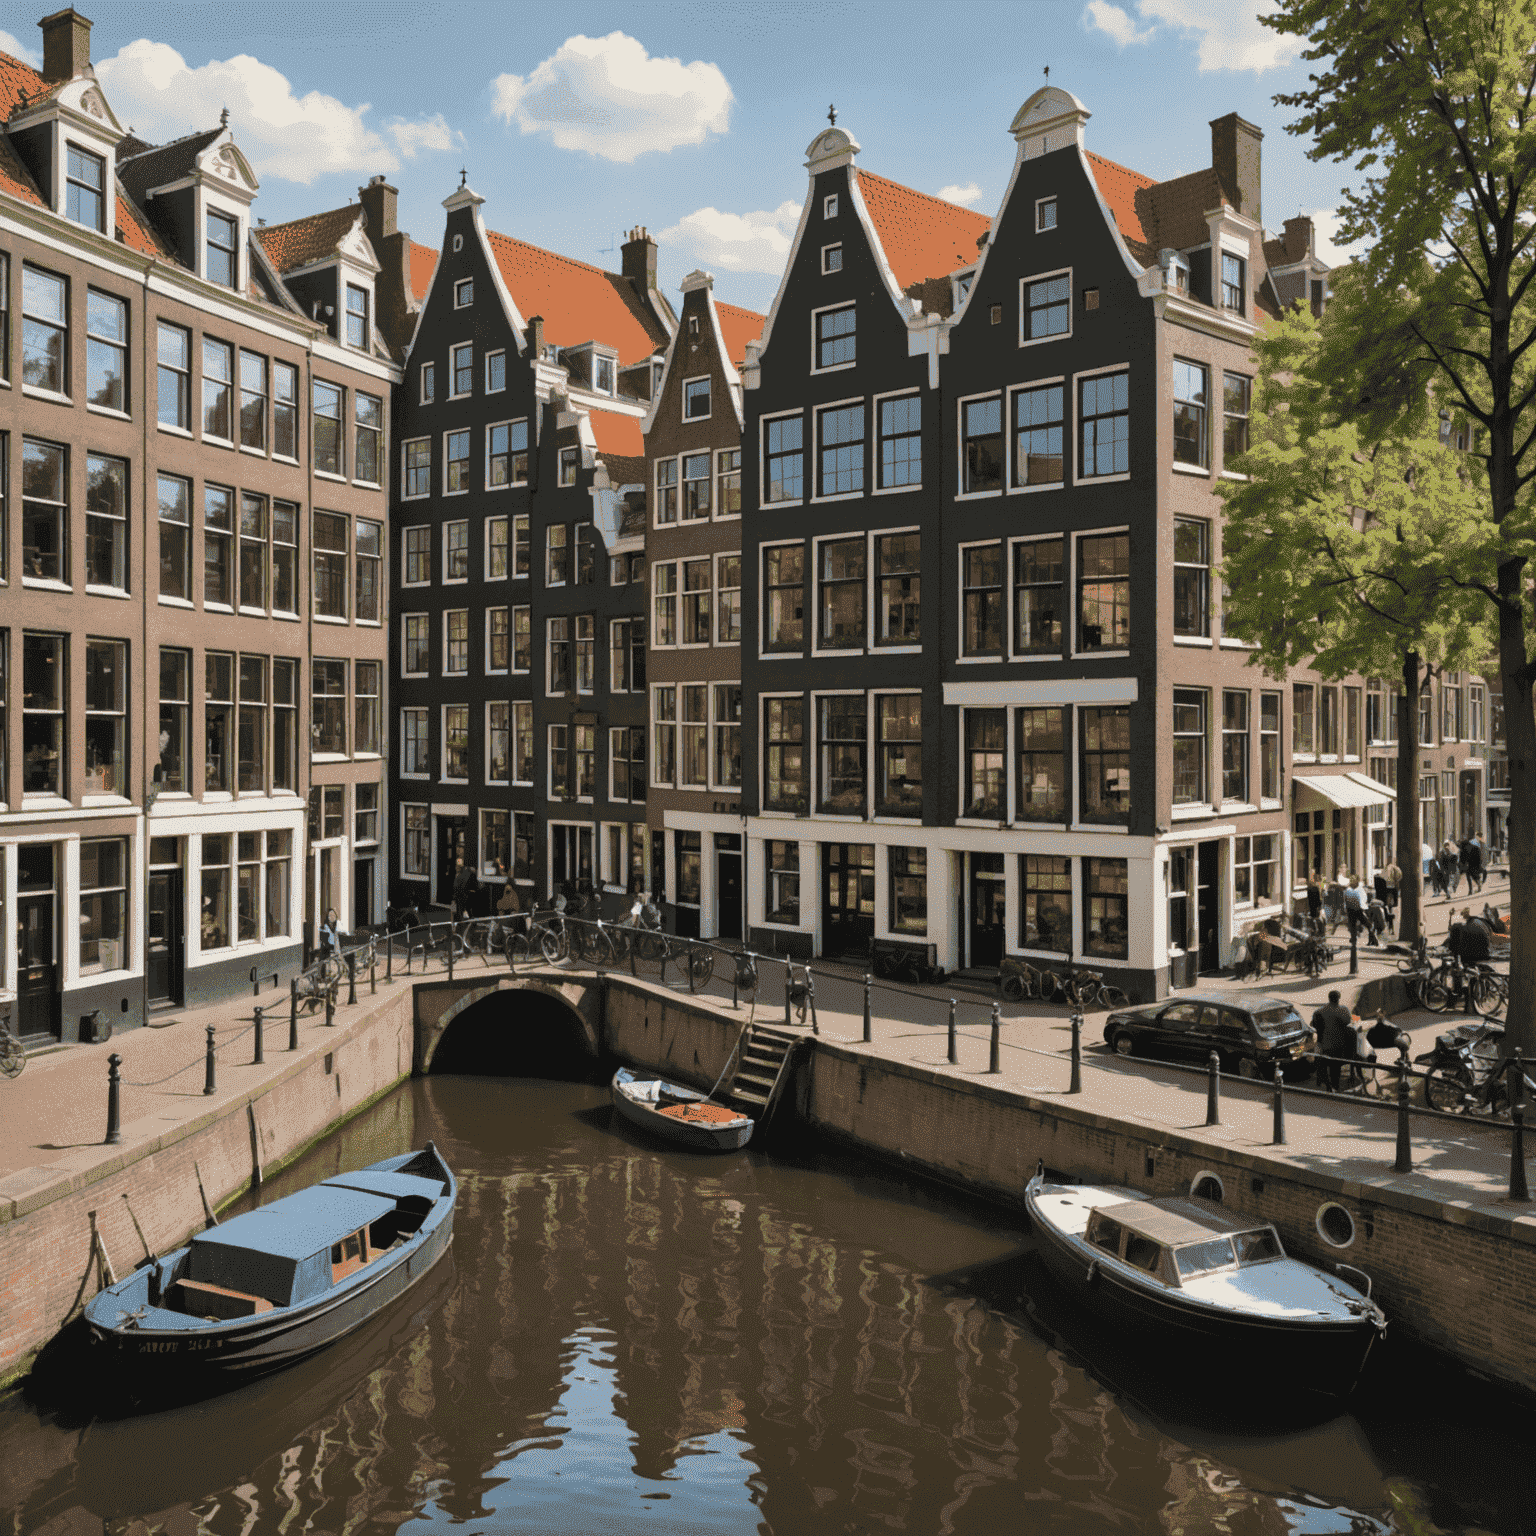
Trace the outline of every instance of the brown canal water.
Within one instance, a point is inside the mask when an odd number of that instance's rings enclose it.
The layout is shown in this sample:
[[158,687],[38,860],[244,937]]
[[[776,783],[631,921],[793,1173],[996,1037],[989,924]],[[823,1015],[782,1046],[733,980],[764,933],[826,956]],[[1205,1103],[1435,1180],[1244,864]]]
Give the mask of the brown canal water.
[[1390,1346],[1348,1414],[1308,1424],[1272,1408],[1276,1384],[1255,1380],[1251,1403],[1202,1402],[1197,1359],[1180,1382],[1133,1368],[1049,1282],[1016,1219],[846,1156],[752,1152],[711,1160],[659,1150],[612,1117],[603,1087],[547,1081],[438,1076],[403,1087],[265,1186],[263,1200],[434,1138],[462,1180],[452,1257],[373,1326],[302,1366],[209,1402],[115,1422],[41,1408],[15,1394],[0,1403],[0,1532],[39,1536],[254,1536],[258,1533],[731,1533],[1030,1532],[1427,1533],[1530,1530],[1528,1410]]

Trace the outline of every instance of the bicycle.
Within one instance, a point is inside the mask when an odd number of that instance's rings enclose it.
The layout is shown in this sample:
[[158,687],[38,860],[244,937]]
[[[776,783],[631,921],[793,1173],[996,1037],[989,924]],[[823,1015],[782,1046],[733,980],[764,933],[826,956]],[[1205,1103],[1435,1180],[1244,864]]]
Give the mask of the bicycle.
[[1061,986],[1066,1000],[1074,1009],[1082,1011],[1113,1010],[1129,1006],[1130,1000],[1124,991],[1106,982],[1101,974],[1082,968],[1074,970]]
[[0,1073],[9,1078],[16,1078],[25,1066],[26,1052],[18,1035],[11,1031],[9,1015],[0,1015]]

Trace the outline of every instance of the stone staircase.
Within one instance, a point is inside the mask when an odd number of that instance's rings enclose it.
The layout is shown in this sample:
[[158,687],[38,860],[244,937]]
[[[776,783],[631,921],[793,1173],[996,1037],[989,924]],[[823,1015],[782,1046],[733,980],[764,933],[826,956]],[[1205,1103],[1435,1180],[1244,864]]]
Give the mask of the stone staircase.
[[755,1024],[749,1031],[741,1047],[736,1071],[725,1099],[733,1107],[757,1120],[762,1119],[772,1100],[790,1050],[798,1036]]

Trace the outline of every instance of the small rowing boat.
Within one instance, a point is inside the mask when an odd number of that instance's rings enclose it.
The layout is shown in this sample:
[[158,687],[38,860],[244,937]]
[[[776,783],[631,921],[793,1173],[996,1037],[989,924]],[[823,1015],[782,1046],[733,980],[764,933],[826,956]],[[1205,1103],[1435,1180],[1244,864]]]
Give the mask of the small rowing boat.
[[617,1070],[611,1084],[612,1101],[617,1111],[632,1123],[679,1146],[695,1150],[726,1151],[743,1148],[751,1138],[754,1122],[747,1116],[718,1103],[702,1092],[658,1078],[644,1078],[622,1067]]

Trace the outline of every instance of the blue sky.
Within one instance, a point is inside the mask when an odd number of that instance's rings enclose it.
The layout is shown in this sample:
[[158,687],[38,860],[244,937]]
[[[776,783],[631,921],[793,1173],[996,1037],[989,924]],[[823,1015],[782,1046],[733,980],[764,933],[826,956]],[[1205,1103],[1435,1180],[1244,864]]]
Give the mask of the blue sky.
[[[1310,162],[1271,98],[1306,81],[1294,44],[1261,26],[1252,10],[1218,0],[970,0],[962,6],[792,0],[630,0],[623,4],[394,3],[130,4],[90,0],[93,58],[119,118],[156,143],[216,122],[223,106],[263,185],[255,210],[272,224],[352,200],[360,183],[381,170],[401,189],[400,222],[422,243],[440,244],[443,200],[466,169],[491,227],[580,259],[616,268],[624,230],[641,223],[660,239],[661,282],[670,292],[696,266],[715,272],[717,297],[763,310],[770,304],[805,189],[804,152],[836,102],[839,122],[860,140],[862,167],[993,214],[1014,160],[1008,122],[1049,73],[1092,111],[1088,148],[1161,180],[1210,164],[1208,120],[1234,110],[1263,129],[1263,218],[1271,230],[1299,211],[1314,214],[1326,236],[1347,168]],[[0,48],[39,62],[37,18],[55,6],[0,16]]]

